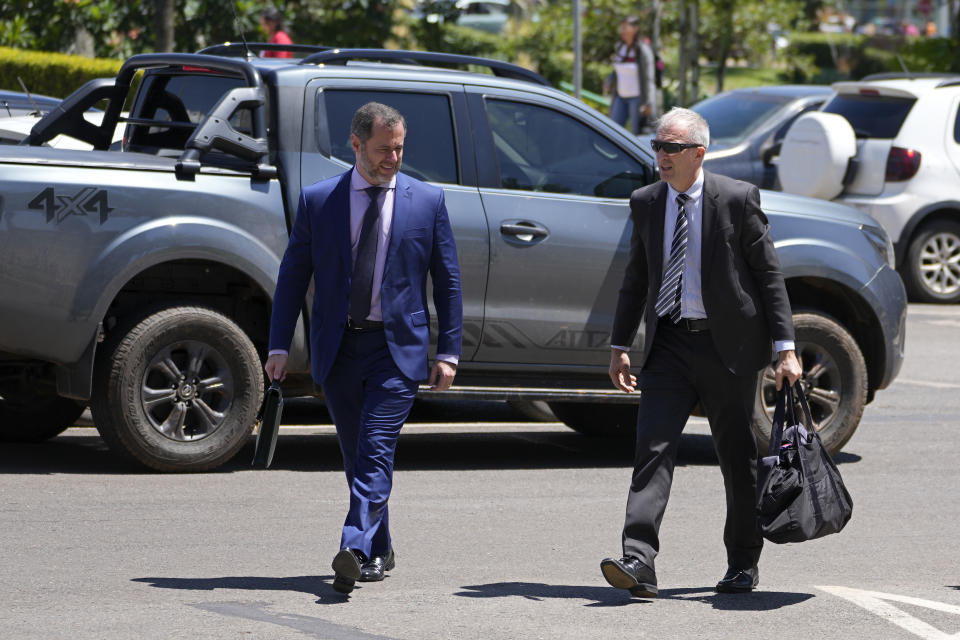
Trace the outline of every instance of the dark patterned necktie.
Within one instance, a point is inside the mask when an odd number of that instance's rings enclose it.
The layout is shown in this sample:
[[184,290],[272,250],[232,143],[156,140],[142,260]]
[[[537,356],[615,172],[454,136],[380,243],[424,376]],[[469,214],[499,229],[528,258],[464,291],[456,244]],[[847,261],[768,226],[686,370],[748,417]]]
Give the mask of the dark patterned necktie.
[[382,187],[370,187],[365,189],[370,198],[370,202],[364,214],[352,276],[349,303],[349,313],[352,320],[360,322],[366,319],[369,314],[372,294],[373,277],[375,268],[379,230],[379,218],[380,212],[378,200]]
[[687,217],[685,211],[685,203],[690,197],[681,192],[676,199],[678,213],[672,241],[670,257],[664,275],[655,306],[657,316],[669,316],[674,323],[680,322],[681,314],[681,306],[680,301],[682,286],[682,275],[684,267],[688,233]]

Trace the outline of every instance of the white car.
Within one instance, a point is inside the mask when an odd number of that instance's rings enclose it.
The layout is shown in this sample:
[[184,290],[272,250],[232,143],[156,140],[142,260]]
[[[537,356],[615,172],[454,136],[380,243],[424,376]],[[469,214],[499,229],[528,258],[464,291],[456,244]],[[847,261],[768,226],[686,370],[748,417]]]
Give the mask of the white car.
[[932,74],[876,74],[857,81],[834,83],[835,96],[818,111],[802,115],[786,134],[778,161],[780,182],[784,191],[837,201],[853,206],[872,216],[883,226],[894,242],[897,266],[913,300],[948,303],[960,302],[960,111],[960,75]]

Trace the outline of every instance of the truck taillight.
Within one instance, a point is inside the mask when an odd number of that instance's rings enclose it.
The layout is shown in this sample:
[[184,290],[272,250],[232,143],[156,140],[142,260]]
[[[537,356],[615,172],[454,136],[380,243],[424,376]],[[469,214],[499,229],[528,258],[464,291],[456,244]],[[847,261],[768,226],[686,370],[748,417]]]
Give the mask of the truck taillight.
[[915,150],[898,147],[892,147],[889,153],[886,166],[885,180],[893,182],[909,180],[916,174],[919,168],[921,160],[921,153]]

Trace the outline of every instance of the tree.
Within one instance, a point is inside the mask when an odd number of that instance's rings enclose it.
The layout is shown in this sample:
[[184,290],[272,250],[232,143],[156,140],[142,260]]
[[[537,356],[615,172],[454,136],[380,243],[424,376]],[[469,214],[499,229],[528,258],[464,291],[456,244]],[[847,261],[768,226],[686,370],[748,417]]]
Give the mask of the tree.
[[174,8],[174,0],[155,0],[154,10],[155,12],[155,40],[154,50],[159,52],[172,51],[174,43],[174,27],[175,23]]

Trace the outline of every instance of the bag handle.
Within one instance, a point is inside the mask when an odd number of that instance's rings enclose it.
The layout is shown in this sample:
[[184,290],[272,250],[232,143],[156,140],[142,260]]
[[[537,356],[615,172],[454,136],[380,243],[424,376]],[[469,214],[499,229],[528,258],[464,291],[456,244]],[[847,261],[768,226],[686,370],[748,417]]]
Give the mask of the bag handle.
[[280,381],[274,378],[266,391],[257,414],[256,417],[256,423],[260,423],[262,421],[267,401],[272,393],[281,394]]
[[770,437],[767,455],[772,456],[777,455],[781,444],[786,416],[787,407],[793,403],[788,401],[789,389],[789,385],[782,385],[777,392],[777,396]]
[[809,434],[816,433],[816,429],[806,397],[799,380],[794,385],[795,394],[802,411],[802,422]]
[[[767,456],[773,456],[778,455],[783,436],[784,428],[788,421],[791,426],[801,421],[809,434],[816,432],[811,412],[799,380],[792,385],[783,384],[777,394],[777,400],[774,413]],[[796,404],[800,405],[802,417],[796,414]]]

